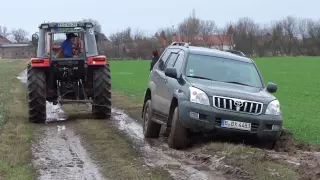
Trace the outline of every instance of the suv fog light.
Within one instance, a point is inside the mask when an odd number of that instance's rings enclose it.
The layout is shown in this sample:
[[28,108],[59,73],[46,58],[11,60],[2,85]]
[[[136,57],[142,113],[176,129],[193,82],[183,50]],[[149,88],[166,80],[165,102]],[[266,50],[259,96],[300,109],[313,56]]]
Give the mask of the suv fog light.
[[278,125],[272,125],[272,130],[276,131],[280,130],[280,126]]
[[199,113],[193,112],[190,111],[190,117],[195,119],[199,119]]

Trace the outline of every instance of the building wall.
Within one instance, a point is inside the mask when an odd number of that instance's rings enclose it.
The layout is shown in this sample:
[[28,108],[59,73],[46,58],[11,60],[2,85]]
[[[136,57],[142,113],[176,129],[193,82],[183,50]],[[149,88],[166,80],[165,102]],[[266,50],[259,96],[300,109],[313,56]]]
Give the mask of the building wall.
[[0,47],[0,58],[3,59],[28,59],[36,56],[35,52],[36,52],[34,47],[32,46],[29,46],[25,47]]
[[233,49],[231,45],[216,45],[209,47],[213,49],[226,50],[232,50]]

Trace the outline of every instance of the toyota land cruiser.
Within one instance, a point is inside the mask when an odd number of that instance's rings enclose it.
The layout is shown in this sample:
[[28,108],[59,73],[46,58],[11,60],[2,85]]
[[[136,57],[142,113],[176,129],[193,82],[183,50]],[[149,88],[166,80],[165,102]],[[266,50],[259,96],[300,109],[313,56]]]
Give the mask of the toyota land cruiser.
[[277,86],[273,83],[269,83],[265,86],[261,74],[252,59],[240,56],[223,51],[199,47],[190,46],[186,43],[180,42],[174,42],[165,50],[153,68],[145,94],[142,115],[144,122],[143,130],[145,138],[158,138],[162,124],[166,125],[168,136],[168,144],[170,148],[181,149],[187,147],[190,132],[225,132],[229,133],[236,132],[252,135],[268,143],[275,143],[280,136],[283,124],[279,101],[271,94],[277,92]]

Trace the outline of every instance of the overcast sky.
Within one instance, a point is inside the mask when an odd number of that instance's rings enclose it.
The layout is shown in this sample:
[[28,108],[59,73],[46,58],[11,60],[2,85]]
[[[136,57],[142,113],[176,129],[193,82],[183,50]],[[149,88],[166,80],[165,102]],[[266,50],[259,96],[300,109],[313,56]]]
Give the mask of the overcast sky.
[[160,0],[156,1],[152,0],[50,0],[1,0],[0,25],[4,25],[10,28],[22,28],[28,31],[30,34],[36,31],[39,24],[45,21],[69,21],[80,20],[84,18],[92,18],[98,20],[102,26],[103,32],[108,36],[113,32],[123,29],[130,26],[134,29],[138,28],[142,30],[153,34],[159,28],[178,24],[180,22],[191,13],[193,8],[196,10],[196,15],[200,18],[214,20],[218,26],[222,26],[231,21],[235,21],[240,17],[248,16],[257,22],[264,24],[276,19],[280,19],[289,15],[293,15],[297,17],[301,17],[318,19],[319,16],[320,0],[311,0],[224,0]]

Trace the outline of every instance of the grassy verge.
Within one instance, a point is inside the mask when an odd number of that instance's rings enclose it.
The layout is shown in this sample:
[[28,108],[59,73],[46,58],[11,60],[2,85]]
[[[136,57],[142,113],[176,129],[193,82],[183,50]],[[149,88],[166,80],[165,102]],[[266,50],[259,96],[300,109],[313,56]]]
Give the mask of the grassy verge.
[[128,140],[123,137],[116,129],[112,127],[113,125],[111,121],[97,120],[91,119],[91,114],[86,106],[66,106],[64,108],[68,114],[69,120],[76,119],[75,128],[76,132],[83,138],[85,148],[93,155],[93,159],[97,161],[104,176],[110,179],[117,179],[122,180],[133,179],[146,180],[153,179],[157,180],[164,179],[171,179],[168,174],[158,169],[154,169],[150,168],[144,164],[143,159],[139,158],[139,154]]
[[319,95],[320,73],[319,75],[320,57],[302,57],[294,58],[265,58],[257,59],[256,61],[263,75],[266,82],[273,81],[278,84],[279,91],[275,94],[280,101],[284,119],[284,124],[293,134],[296,139],[302,142],[308,142],[314,144],[320,144],[320,136],[319,132],[320,126],[318,122],[318,118],[320,115],[320,111],[318,111],[318,105],[320,102]]
[[[314,144],[320,144],[320,135],[318,132],[320,128],[320,124],[318,122],[318,118],[320,115],[320,111],[318,111],[318,104],[320,104],[318,85],[320,82],[320,74],[318,73],[320,65],[320,57],[289,57],[287,58],[257,58],[255,60],[263,76],[266,83],[270,81],[275,82],[278,86],[278,92],[274,94],[280,101],[284,119],[284,126],[290,130],[294,135],[295,138],[301,142],[306,142]],[[146,89],[149,76],[149,71],[150,61],[135,61],[110,61],[113,81],[113,89],[118,92],[124,93],[131,99],[138,103],[142,102],[145,89]]]
[[31,156],[30,147],[33,133],[32,128],[27,119],[27,109],[25,89],[16,77],[26,66],[25,61],[16,61],[12,62],[8,61],[4,62],[0,62],[0,92],[1,90],[0,99],[1,105],[0,109],[1,117],[0,151],[0,179],[9,180],[13,179],[16,180],[23,180],[34,179],[35,172],[31,165]]

